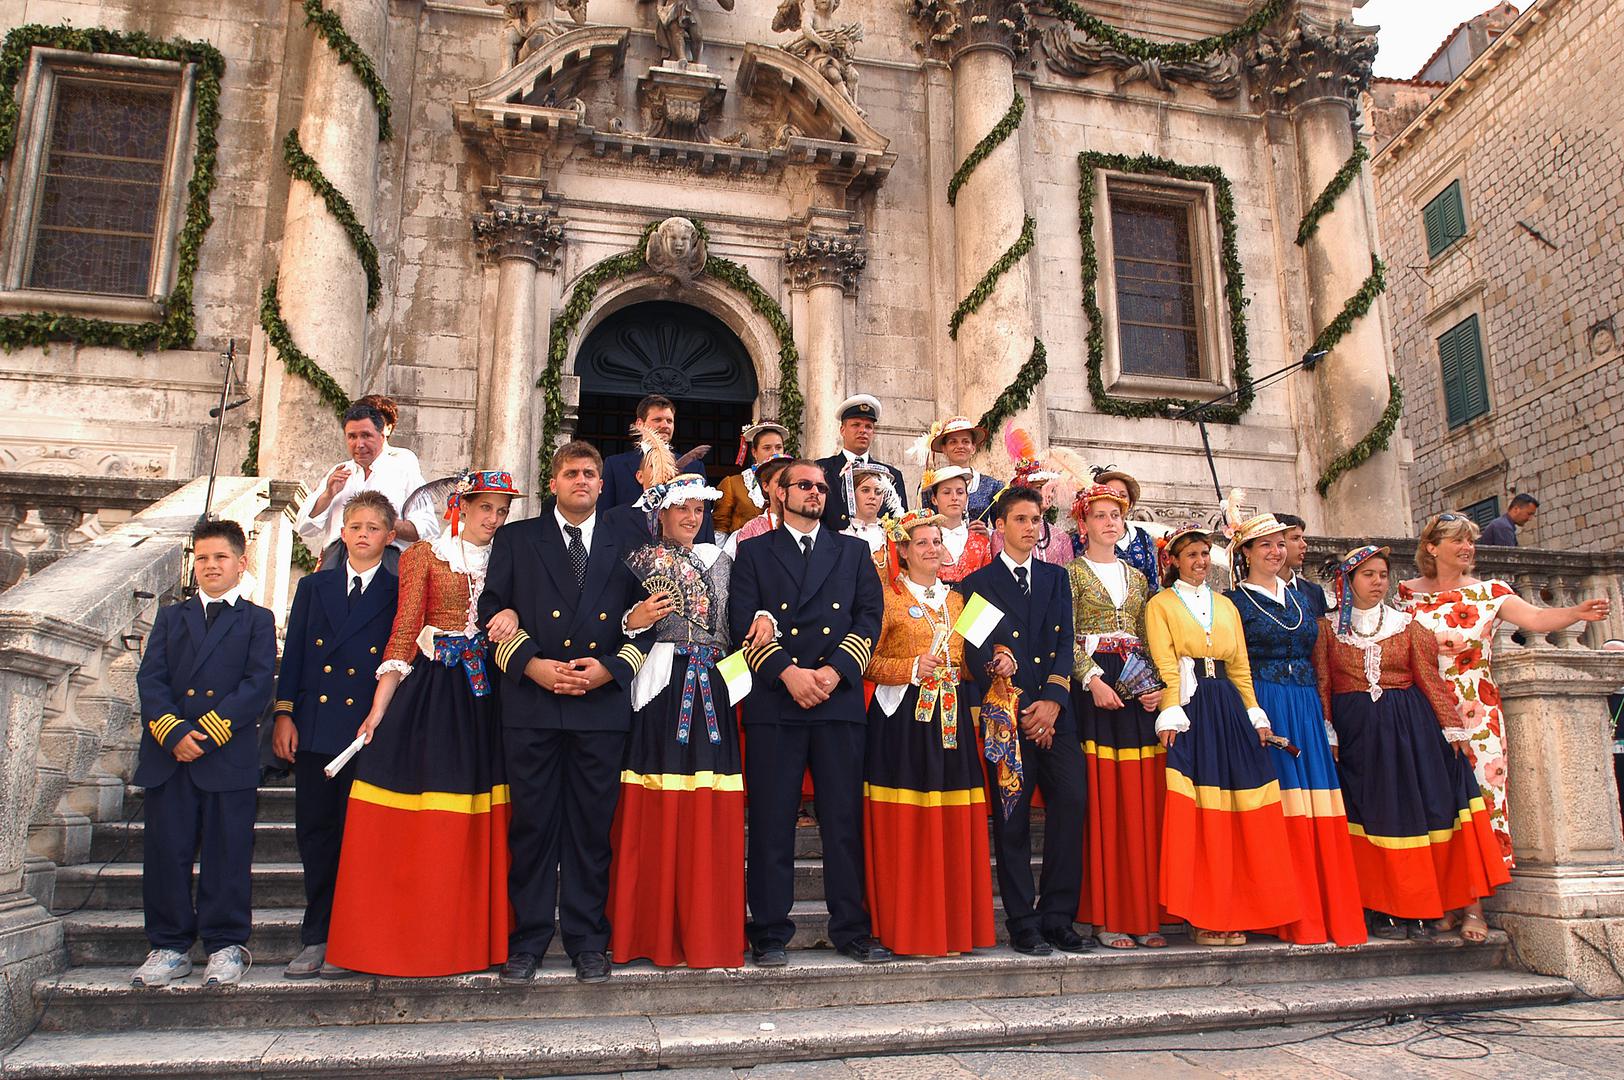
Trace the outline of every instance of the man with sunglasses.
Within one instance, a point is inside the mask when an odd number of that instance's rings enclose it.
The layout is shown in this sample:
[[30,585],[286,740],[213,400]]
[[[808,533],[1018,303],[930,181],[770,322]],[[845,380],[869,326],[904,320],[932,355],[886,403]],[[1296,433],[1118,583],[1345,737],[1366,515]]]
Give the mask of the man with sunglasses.
[[908,509],[906,489],[902,474],[896,467],[876,461],[869,452],[881,410],[880,402],[870,395],[858,394],[843,401],[837,410],[840,421],[841,450],[816,462],[821,468],[830,492],[823,505],[822,522],[835,532],[841,532],[849,526],[854,509],[848,497],[847,470],[855,464],[875,464],[888,473],[903,510]]
[[744,648],[755,686],[742,705],[748,743],[744,768],[751,813],[747,857],[747,893],[752,920],[746,927],[757,966],[783,966],[795,926],[789,914],[794,898],[794,852],[803,773],[809,765],[816,790],[830,940],[846,956],[868,964],[892,959],[891,952],[874,939],[865,901],[862,788],[866,712],[861,678],[879,633],[884,600],[866,543],[829,527],[821,520],[830,489],[819,462],[797,458],[778,474],[784,517],[778,529],[739,545],[727,604],[732,638]]

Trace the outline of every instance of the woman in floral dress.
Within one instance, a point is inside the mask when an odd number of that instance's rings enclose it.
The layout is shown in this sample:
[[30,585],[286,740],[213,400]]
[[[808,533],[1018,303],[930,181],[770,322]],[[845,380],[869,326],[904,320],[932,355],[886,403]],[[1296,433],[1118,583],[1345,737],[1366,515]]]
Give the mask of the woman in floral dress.
[[[1606,599],[1591,599],[1567,608],[1539,608],[1521,599],[1507,583],[1498,579],[1480,580],[1471,575],[1479,528],[1464,515],[1446,511],[1429,518],[1419,535],[1416,562],[1422,576],[1399,584],[1398,605],[1438,638],[1440,672],[1456,697],[1458,712],[1469,735],[1465,747],[1490,814],[1492,827],[1507,867],[1514,863],[1506,806],[1507,761],[1500,693],[1491,675],[1492,642],[1498,621],[1503,618],[1530,634],[1543,635],[1581,621],[1594,622],[1607,617],[1609,606]],[[1487,930],[1480,903],[1472,903],[1459,923],[1447,916],[1443,929],[1461,928],[1462,937],[1475,943],[1486,939]]]

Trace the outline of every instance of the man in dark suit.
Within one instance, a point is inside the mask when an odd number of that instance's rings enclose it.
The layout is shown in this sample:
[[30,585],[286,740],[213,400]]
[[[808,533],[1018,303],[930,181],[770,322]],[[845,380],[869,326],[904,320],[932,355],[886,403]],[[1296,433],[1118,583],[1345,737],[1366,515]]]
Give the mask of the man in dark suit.
[[1302,518],[1288,514],[1275,514],[1276,520],[1288,527],[1283,535],[1287,548],[1286,560],[1283,567],[1282,580],[1302,602],[1308,619],[1316,620],[1328,613],[1329,606],[1324,589],[1317,583],[1302,576],[1301,572],[1307,555],[1308,545],[1305,536],[1305,523]]
[[[640,446],[606,457],[603,463],[603,491],[598,503],[599,509],[605,511],[629,505],[642,496],[645,487],[637,476],[642,464],[644,451]],[[640,400],[636,408],[637,425],[657,433],[668,446],[674,446],[675,405],[668,397],[652,393]],[[696,538],[697,543],[714,543],[714,530],[709,503],[707,503],[704,521]],[[698,457],[681,471],[705,477],[707,473],[703,459]],[[647,530],[652,538],[652,525]],[[651,520],[644,514],[643,521]],[[627,522],[635,519],[625,516]]]
[[384,554],[395,536],[396,510],[383,493],[365,489],[344,506],[341,539],[346,557],[300,580],[290,612],[274,711],[273,749],[279,759],[292,762],[295,781],[295,827],[307,901],[301,928],[302,951],[284,970],[284,978],[314,978],[323,970],[349,792],[354,776],[353,759],[330,780],[322,770],[351,742],[372,707],[377,669],[392,628],[398,601],[398,577],[384,565]]
[[751,807],[747,859],[747,891],[752,920],[746,927],[757,966],[782,966],[793,934],[794,846],[803,772],[810,766],[823,848],[824,886],[831,942],[845,955],[865,963],[890,960],[891,952],[873,938],[865,903],[865,871],[862,834],[862,786],[866,713],[861,679],[880,629],[884,597],[865,542],[838,534],[819,522],[828,490],[819,464],[800,458],[784,468],[777,477],[784,503],[783,526],[740,546],[730,581],[729,620],[734,640],[744,644],[755,687],[743,704],[748,740],[744,774]]
[[[979,594],[1004,615],[980,647],[967,642],[966,662],[983,694],[990,684],[989,665],[1020,689],[1019,739],[1024,781],[1018,802],[1006,816],[999,792],[990,791],[999,885],[1013,949],[1028,955],[1047,955],[1054,947],[1069,952],[1086,952],[1093,944],[1076,933],[1073,925],[1081,888],[1086,782],[1085,761],[1069,704],[1074,645],[1071,596],[1067,574],[1060,568],[1032,556],[1043,527],[1042,499],[1034,488],[1009,487],[992,506],[993,526],[1004,543],[1000,555],[957,586],[967,598]],[[1045,801],[1044,857],[1039,888],[1035,891],[1031,872],[1030,809],[1034,789],[1042,790]]]
[[[133,783],[146,788],[143,881],[145,927],[152,951],[131,980],[137,986],[161,986],[191,973],[190,949],[200,935],[209,957],[205,985],[237,983],[249,964],[245,946],[251,929],[251,870],[258,767],[257,722],[271,700],[276,651],[273,614],[240,594],[240,580],[246,569],[246,538],[240,526],[231,521],[205,521],[193,533],[193,564],[200,591],[196,597],[159,609],[137,675],[143,731]],[[192,870],[195,858],[199,871],[194,907]]]
[[868,455],[881,409],[879,401],[870,395],[860,394],[847,399],[836,409],[840,422],[841,450],[816,462],[821,468],[830,491],[822,512],[822,522],[835,532],[841,532],[848,526],[854,509],[846,495],[845,470],[854,462],[872,462],[888,472],[902,510],[908,507],[906,487],[901,472],[893,466],[875,461]]
[[478,612],[484,625],[503,612],[515,617],[518,629],[494,646],[492,660],[506,678],[500,697],[512,811],[510,895],[516,918],[501,979],[517,983],[531,979],[555,932],[555,911],[566,949],[582,982],[602,982],[610,976],[606,952],[611,930],[605,913],[610,869],[610,837],[625,739],[630,726],[629,686],[645,655],[626,639],[622,618],[643,595],[638,581],[623,561],[627,551],[598,515],[602,460],[592,445],[576,440],[558,449],[552,458],[551,498],[535,518],[507,525],[496,533]]

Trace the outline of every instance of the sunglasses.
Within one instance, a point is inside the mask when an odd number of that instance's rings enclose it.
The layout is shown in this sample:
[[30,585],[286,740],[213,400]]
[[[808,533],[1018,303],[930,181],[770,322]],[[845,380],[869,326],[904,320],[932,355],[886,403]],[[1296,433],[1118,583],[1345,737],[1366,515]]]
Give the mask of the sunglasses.
[[827,494],[829,491],[829,487],[826,483],[807,480],[798,480],[790,483],[788,486],[803,492],[810,492],[815,491],[821,494]]
[[1437,515],[1438,522],[1452,522],[1469,520],[1465,516],[1451,512],[1444,512]]

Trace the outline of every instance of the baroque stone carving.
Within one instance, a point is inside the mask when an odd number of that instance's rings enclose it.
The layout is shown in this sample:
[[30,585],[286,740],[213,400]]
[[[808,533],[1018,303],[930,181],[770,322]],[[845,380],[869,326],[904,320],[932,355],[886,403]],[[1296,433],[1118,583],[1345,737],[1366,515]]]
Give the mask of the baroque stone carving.
[[[485,0],[486,5],[500,7],[504,10],[507,32],[509,65],[517,65],[543,44],[568,31],[585,25],[588,0]],[[572,25],[567,25],[551,13],[555,9],[569,16]]]
[[[700,62],[703,42],[703,28],[696,0],[641,0],[655,3],[655,40],[663,63],[681,65]],[[716,0],[722,10],[731,12],[735,5],[735,0]]]
[[859,73],[853,61],[852,46],[863,38],[863,28],[860,22],[837,24],[833,17],[842,0],[781,0],[772,23],[773,32],[798,31],[797,35],[783,47],[786,51],[807,61],[843,96],[855,104]]
[[1276,27],[1260,34],[1246,61],[1252,84],[1251,97],[1262,109],[1289,110],[1311,101],[1327,98],[1345,100],[1356,117],[1360,95],[1368,88],[1377,47],[1376,30],[1339,20],[1331,22],[1298,10]]
[[726,92],[719,77],[700,64],[677,67],[663,64],[652,68],[638,82],[639,93],[649,110],[650,118],[647,135],[653,138],[709,143],[708,124],[713,116],[720,112]]
[[667,278],[674,286],[685,286],[703,271],[708,254],[704,238],[688,218],[680,216],[672,216],[661,222],[649,236],[644,253],[645,262],[650,270]]
[[473,235],[483,255],[492,262],[512,258],[526,259],[540,267],[554,268],[558,265],[563,241],[563,229],[547,208],[493,200],[488,211],[473,216],[472,223]]
[[861,244],[861,230],[854,229],[845,234],[825,233],[810,233],[799,239],[787,242],[785,246],[785,260],[794,289],[806,289],[820,285],[837,285],[847,292],[854,290],[860,273],[866,264],[866,253]]
[[928,51],[955,52],[971,45],[992,44],[1009,49],[1015,56],[1023,56],[1029,49],[1037,28],[1031,23],[1029,7],[1023,0],[910,0],[910,14],[923,26],[928,40],[919,47]]
[[1240,58],[1234,51],[1223,50],[1201,60],[1186,62],[1164,62],[1155,58],[1140,60],[1099,41],[1068,25],[1055,25],[1044,31],[1040,40],[1048,68],[1059,73],[1084,78],[1105,70],[1116,70],[1114,85],[1119,91],[1133,82],[1144,81],[1161,93],[1172,93],[1176,82],[1199,88],[1217,100],[1227,100],[1239,95],[1243,85]]

